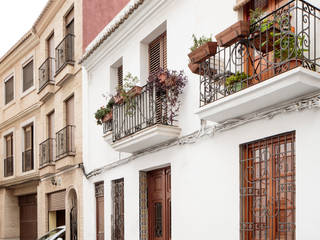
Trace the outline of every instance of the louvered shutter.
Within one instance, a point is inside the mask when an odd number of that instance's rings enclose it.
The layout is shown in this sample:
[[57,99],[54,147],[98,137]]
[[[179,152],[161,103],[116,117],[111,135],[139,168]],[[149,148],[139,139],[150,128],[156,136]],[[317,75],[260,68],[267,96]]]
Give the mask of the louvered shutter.
[[23,67],[23,91],[25,91],[31,87],[33,86],[33,61],[31,61]]
[[12,76],[10,79],[5,82],[5,104],[6,104],[13,100],[14,96],[14,88],[13,90],[14,83],[13,85],[14,81],[14,79]]
[[118,87],[121,88],[123,87],[123,66],[121,65],[122,66],[118,67],[117,71],[118,79]]
[[158,72],[160,68],[165,69],[167,69],[167,36],[165,31],[163,34],[162,34],[149,44],[149,72],[150,74]]
[[65,198],[66,192],[64,191],[60,191],[58,192],[52,193],[48,195],[48,211],[54,211],[65,210]]

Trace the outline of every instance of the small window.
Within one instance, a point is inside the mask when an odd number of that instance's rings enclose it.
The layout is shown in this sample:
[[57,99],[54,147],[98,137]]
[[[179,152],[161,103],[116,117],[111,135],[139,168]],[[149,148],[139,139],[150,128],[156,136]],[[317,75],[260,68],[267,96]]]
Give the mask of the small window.
[[33,86],[33,68],[33,60],[32,60],[23,67],[23,92],[27,90]]
[[117,68],[117,74],[118,80],[118,84],[117,84],[119,88],[122,88],[123,86],[123,67],[121,64],[121,66]]
[[166,69],[167,67],[167,36],[165,31],[163,34],[162,34],[149,44],[149,74],[155,73],[159,71],[161,69]]
[[14,78],[13,76],[6,81],[5,82],[5,104],[7,104],[13,100],[14,98]]

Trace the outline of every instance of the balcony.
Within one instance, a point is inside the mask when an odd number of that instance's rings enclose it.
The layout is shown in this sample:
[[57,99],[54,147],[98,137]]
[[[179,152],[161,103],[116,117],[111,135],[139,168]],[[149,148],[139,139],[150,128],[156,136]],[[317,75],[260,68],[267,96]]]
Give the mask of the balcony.
[[72,34],[69,34],[65,36],[65,37],[59,44],[56,48],[55,51],[56,60],[55,64],[56,68],[56,72],[55,77],[57,87],[58,86],[62,85],[64,81],[65,81],[73,75],[73,67],[75,62],[74,57],[74,37],[76,37]]
[[76,152],[75,149],[75,141],[74,143],[75,137],[75,126],[71,125],[69,125],[64,128],[58,132],[56,134],[56,159],[55,166],[56,164],[56,169],[60,170],[74,165],[74,157]]
[[8,177],[13,176],[13,158],[12,156],[10,157],[6,157],[8,158],[4,159],[4,177]]
[[301,0],[292,1],[263,17],[250,26],[250,32],[249,36],[242,38],[229,46],[219,47],[216,54],[212,57],[200,63],[200,72],[204,73],[200,77],[200,109],[196,112],[201,119],[217,122],[238,118],[246,114],[254,112],[264,108],[279,104],[320,90],[320,42],[318,38],[320,30],[320,10],[306,2]]
[[45,62],[40,66],[39,71],[39,91],[38,93],[41,101],[45,102],[53,93],[54,95],[54,83],[55,85],[54,78],[54,72],[55,62],[54,58],[50,58],[50,57],[45,60]]
[[25,172],[30,171],[34,169],[34,164],[33,149],[28,149],[30,150],[27,150],[23,152],[22,153],[22,171]]
[[141,93],[133,97],[130,102],[113,105],[113,119],[110,121],[103,124],[104,134],[105,140],[117,151],[121,152],[134,153],[155,145],[171,140],[175,139],[180,135],[181,129],[174,125],[175,120],[169,115],[173,112],[173,108],[165,96],[170,93],[170,91],[164,92],[153,84],[148,84],[142,87]]
[[50,138],[46,140],[39,145],[40,157],[39,163],[40,167],[40,176],[47,176],[53,174],[55,171],[54,157],[55,143],[55,139]]

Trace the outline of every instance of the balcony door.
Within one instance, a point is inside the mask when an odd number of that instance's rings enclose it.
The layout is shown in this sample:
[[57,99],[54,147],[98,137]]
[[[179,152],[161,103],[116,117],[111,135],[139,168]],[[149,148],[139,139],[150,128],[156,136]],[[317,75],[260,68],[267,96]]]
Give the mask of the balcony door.
[[72,125],[74,125],[74,96],[71,97],[66,100],[66,124],[67,126]]
[[55,66],[55,61],[53,60],[55,56],[55,52],[54,39],[54,34],[53,34],[48,38],[47,42],[47,46],[48,52],[47,54],[49,59],[49,75],[51,81],[52,79],[52,82],[54,78]]
[[22,169],[23,167],[23,172],[33,170],[34,166],[33,159],[33,125],[29,125],[24,128],[24,145],[23,160],[23,164]]
[[5,177],[12,176],[13,174],[13,135],[12,133],[6,136],[5,137],[5,151],[4,168],[4,175]]
[[171,240],[171,171],[170,167],[149,172],[147,175],[148,193],[148,224],[149,240]]

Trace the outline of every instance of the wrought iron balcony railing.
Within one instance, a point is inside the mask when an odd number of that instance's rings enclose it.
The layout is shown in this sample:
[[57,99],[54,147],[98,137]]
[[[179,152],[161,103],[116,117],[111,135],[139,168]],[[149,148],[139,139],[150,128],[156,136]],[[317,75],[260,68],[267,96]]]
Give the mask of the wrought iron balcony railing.
[[110,131],[112,131],[112,125],[113,121],[111,119],[110,121],[104,122],[103,125],[103,132],[104,134]]
[[63,157],[71,155],[75,155],[75,141],[74,143],[75,137],[75,126],[71,125],[69,125],[67,126],[58,132],[56,134],[56,159],[59,159]]
[[55,59],[50,57],[48,57],[45,61],[39,68],[39,91],[41,91],[46,85],[50,83],[54,83],[54,73]]
[[265,16],[255,23],[250,26],[250,35],[240,40],[231,46],[218,48],[216,55],[205,61],[200,64],[202,74],[200,77],[200,107],[246,88],[299,66],[307,68],[314,71],[319,71],[320,67],[320,42],[319,38],[320,28],[320,10],[303,0],[292,0],[283,6]]
[[55,140],[56,139],[50,138],[46,140],[39,145],[40,163],[40,167],[44,166],[45,165],[53,162],[54,160],[55,141]]
[[27,150],[23,152],[22,153],[22,171],[24,172],[29,171],[34,169],[34,164],[33,149],[28,149],[30,150]]
[[[173,108],[167,99],[166,95],[170,95],[170,91],[168,89],[167,91],[160,89],[153,84],[148,84],[144,86],[143,85],[141,93],[131,98],[130,102],[125,102],[121,104],[114,105],[113,109],[112,132],[112,137],[113,141],[116,141],[133,134],[138,132],[144,129],[157,124],[166,125],[173,125],[174,121],[172,111],[173,113]],[[109,129],[110,125],[104,129]]]
[[4,159],[4,177],[14,176],[13,175],[13,156],[9,157],[8,157]]
[[74,37],[76,37],[72,34],[69,34],[65,36],[65,37],[59,44],[56,48],[55,50],[56,64],[55,62],[56,68],[56,74],[60,72],[67,64],[74,64]]

